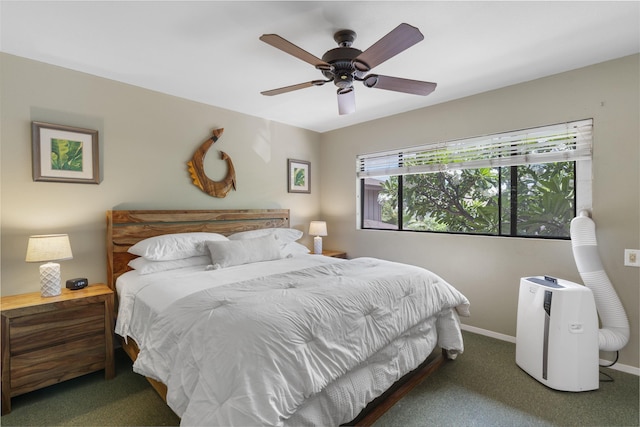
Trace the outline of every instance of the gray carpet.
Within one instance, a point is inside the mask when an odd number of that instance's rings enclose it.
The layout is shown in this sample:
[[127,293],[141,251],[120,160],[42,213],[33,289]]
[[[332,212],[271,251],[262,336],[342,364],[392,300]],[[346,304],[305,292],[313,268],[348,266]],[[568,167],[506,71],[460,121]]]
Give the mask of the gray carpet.
[[[515,363],[515,344],[471,333],[464,332],[465,352],[456,361],[448,363],[399,402],[376,422],[375,427],[452,426],[639,426],[639,377],[606,368],[600,370],[613,378],[614,382],[601,382],[599,390],[577,393],[556,391],[546,387],[521,370]],[[608,379],[601,375],[601,381]]]
[[[515,345],[464,331],[466,351],[456,361],[448,363],[405,397],[375,423],[375,427],[446,426],[540,426],[544,425],[609,426],[639,426],[639,377],[609,369],[601,369],[613,378],[615,382],[602,382],[596,391],[576,393],[554,391],[535,381],[515,365]],[[116,352],[117,374],[114,380],[105,381],[101,372],[75,379],[12,399],[13,412],[0,418],[2,426],[96,426],[179,425],[179,420],[143,378],[131,372],[131,362],[120,349]]]

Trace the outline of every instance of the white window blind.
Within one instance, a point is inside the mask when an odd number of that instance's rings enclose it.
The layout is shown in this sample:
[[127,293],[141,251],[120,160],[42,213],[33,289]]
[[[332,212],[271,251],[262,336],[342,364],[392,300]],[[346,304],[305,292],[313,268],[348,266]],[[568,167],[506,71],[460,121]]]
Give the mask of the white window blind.
[[592,119],[577,121],[492,135],[425,145],[357,156],[357,178],[428,173],[459,169],[473,169],[492,167],[585,160],[590,160],[592,152]]

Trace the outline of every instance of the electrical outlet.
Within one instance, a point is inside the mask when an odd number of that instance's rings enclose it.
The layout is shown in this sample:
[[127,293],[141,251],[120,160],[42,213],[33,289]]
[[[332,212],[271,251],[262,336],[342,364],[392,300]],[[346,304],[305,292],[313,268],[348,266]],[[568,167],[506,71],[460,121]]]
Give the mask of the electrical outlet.
[[634,249],[625,249],[624,256],[624,264],[625,266],[629,266],[640,267],[640,250]]

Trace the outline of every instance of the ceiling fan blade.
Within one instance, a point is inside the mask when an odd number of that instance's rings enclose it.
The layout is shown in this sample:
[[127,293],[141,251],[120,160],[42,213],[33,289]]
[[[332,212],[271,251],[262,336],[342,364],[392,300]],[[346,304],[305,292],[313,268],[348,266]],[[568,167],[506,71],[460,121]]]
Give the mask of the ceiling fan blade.
[[371,74],[363,78],[363,83],[366,87],[382,89],[419,95],[425,96],[430,94],[435,90],[437,85],[436,83],[420,81],[381,75]]
[[289,92],[309,87],[314,86],[320,86],[328,82],[324,80],[313,80],[313,81],[297,84],[276,89],[261,92],[262,95],[271,96]]
[[365,72],[371,69],[405,50],[424,39],[424,37],[419,29],[408,24],[402,23],[363,52],[354,59],[354,66],[359,70]]
[[339,114],[342,115],[350,114],[355,112],[355,92],[352,86],[348,88],[340,89],[339,88],[337,92],[338,96],[338,106]]
[[259,39],[268,44],[272,45],[272,46],[298,58],[308,63],[321,70],[327,70],[331,68],[330,65],[319,58],[313,55],[276,34],[264,34]]

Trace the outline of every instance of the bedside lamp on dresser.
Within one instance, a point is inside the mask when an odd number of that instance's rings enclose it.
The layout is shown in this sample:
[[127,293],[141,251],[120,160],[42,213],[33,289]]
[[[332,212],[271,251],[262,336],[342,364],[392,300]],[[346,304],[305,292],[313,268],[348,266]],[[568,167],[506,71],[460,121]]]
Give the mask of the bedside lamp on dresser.
[[325,221],[311,221],[309,228],[309,234],[314,236],[314,254],[322,254],[322,236],[327,236],[327,226]]
[[61,295],[61,277],[60,264],[53,262],[54,261],[68,260],[73,258],[69,238],[67,234],[52,234],[50,235],[34,235],[29,237],[25,262],[46,262],[40,266],[40,275],[41,295],[44,297],[51,297]]

